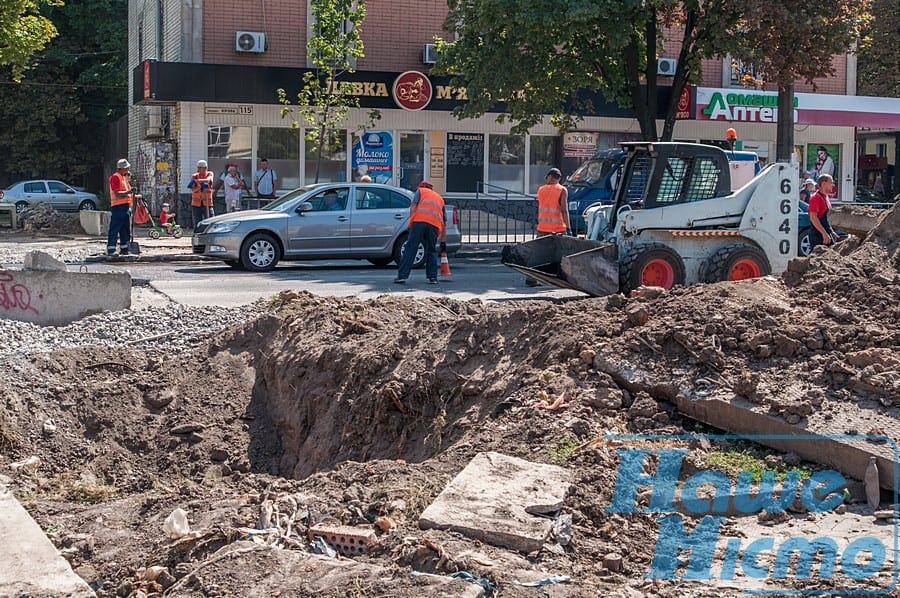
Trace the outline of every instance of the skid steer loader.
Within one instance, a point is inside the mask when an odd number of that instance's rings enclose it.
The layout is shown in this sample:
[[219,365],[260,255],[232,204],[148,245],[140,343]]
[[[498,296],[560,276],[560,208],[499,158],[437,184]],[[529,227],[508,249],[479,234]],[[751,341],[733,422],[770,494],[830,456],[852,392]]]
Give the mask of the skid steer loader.
[[787,164],[771,164],[737,191],[730,191],[730,168],[725,152],[718,147],[695,144],[635,142],[621,144],[627,155],[612,206],[595,205],[586,210],[587,232],[585,239],[552,235],[504,248],[503,264],[550,285],[578,290],[596,296],[628,292],[642,285],[669,288],[680,285],[752,278],[785,271],[788,261],[797,254],[798,180],[796,169]]

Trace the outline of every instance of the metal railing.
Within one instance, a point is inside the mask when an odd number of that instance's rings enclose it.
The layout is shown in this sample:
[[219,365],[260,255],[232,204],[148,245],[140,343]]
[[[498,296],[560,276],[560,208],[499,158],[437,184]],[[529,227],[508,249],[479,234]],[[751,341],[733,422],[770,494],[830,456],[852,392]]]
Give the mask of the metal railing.
[[488,244],[507,244],[523,242],[535,238],[536,232],[537,205],[534,197],[495,185],[479,181],[476,186],[475,198],[456,198],[447,202],[456,206],[458,210],[463,244],[483,245]]

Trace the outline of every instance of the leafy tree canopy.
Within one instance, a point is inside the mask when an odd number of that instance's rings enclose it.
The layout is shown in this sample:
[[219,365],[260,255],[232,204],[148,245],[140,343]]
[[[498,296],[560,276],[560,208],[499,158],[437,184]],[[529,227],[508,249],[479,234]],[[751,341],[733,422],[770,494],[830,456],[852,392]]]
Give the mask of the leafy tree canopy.
[[864,23],[859,50],[858,73],[858,92],[863,95],[900,98],[900,4],[895,0],[872,0],[871,9],[872,18]]
[[44,49],[31,57],[29,69],[23,72],[20,82],[0,81],[0,146],[5,149],[0,155],[0,174],[14,180],[29,177],[52,177],[95,189],[102,184],[102,160],[106,138],[106,126],[127,112],[127,0],[80,0],[65,4],[54,2],[43,2],[43,16],[52,21],[58,34]]
[[734,39],[733,55],[755,65],[766,81],[782,86],[791,85],[799,78],[811,82],[816,78],[834,74],[833,57],[850,49],[857,40],[861,25],[867,20],[869,0],[786,0],[778,3],[767,0],[743,0],[743,15],[733,31]]
[[[292,115],[295,111],[308,126],[305,133],[306,139],[317,151],[317,164],[315,183],[319,181],[319,170],[323,153],[342,142],[334,133],[346,121],[350,107],[359,107],[359,99],[352,95],[350,86],[341,84],[339,79],[343,74],[354,72],[355,61],[364,56],[364,48],[360,34],[360,26],[366,15],[365,2],[352,0],[313,0],[311,5],[314,22],[313,34],[307,45],[309,58],[315,69],[304,74],[298,98],[298,107],[293,109],[284,89],[277,89],[279,100],[283,106],[281,111],[282,117]],[[378,116],[377,110],[370,113],[370,121]],[[299,126],[299,122],[292,122],[293,127]]]
[[31,56],[44,48],[56,34],[56,29],[51,21],[39,13],[41,8],[62,3],[58,0],[4,0],[0,5],[0,65],[11,67],[13,80],[19,80],[24,70],[28,67]]
[[672,138],[676,102],[686,82],[699,78],[699,59],[722,52],[729,44],[728,29],[738,16],[738,3],[731,0],[537,0],[450,0],[445,30],[457,34],[454,42],[437,41],[442,57],[435,72],[455,73],[456,84],[467,88],[470,102],[457,112],[464,117],[478,116],[502,104],[506,112],[498,118],[511,121],[515,132],[525,132],[547,115],[561,129],[571,128],[593,106],[580,91],[596,91],[609,100],[634,108],[645,138],[658,139],[656,127],[656,63],[663,26],[672,26],[682,33],[682,48],[673,85],[673,101],[666,108],[667,117],[662,139]]

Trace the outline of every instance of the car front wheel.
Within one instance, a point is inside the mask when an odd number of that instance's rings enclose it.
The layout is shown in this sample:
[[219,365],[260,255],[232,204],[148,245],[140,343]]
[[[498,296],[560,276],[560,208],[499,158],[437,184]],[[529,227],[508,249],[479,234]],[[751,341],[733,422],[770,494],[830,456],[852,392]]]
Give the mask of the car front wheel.
[[280,249],[276,241],[269,235],[263,233],[259,233],[251,236],[244,241],[241,250],[241,263],[247,270],[255,272],[268,272],[274,269],[280,258]]
[[83,200],[79,206],[79,210],[87,210],[92,211],[96,210],[96,203],[92,200]]
[[[393,260],[399,265],[401,261],[402,255],[407,243],[408,235],[404,234],[399,238],[395,244],[393,255]],[[425,262],[425,252],[424,245],[420,242],[417,248],[414,260],[413,261],[413,268],[420,268],[424,266]]]
[[798,237],[798,255],[801,257],[806,257],[810,255],[812,249],[811,230],[808,228],[801,231]]
[[23,201],[20,201],[15,203],[15,209],[17,214],[19,214],[23,212],[28,206],[27,202]]

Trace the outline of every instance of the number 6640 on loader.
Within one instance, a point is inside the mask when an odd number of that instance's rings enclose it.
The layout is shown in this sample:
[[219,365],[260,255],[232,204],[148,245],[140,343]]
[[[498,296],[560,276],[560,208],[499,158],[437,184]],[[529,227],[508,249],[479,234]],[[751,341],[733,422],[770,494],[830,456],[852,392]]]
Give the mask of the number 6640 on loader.
[[503,264],[550,285],[578,290],[596,296],[626,293],[642,285],[667,288],[677,285],[747,279],[785,271],[790,258],[797,255],[798,181],[797,169],[787,164],[771,164],[745,185],[732,193],[730,168],[725,151],[717,147],[697,144],[636,142],[621,144],[627,155],[620,180],[616,182],[614,205],[593,205],[586,210],[587,232],[586,239],[552,235],[504,248]]

